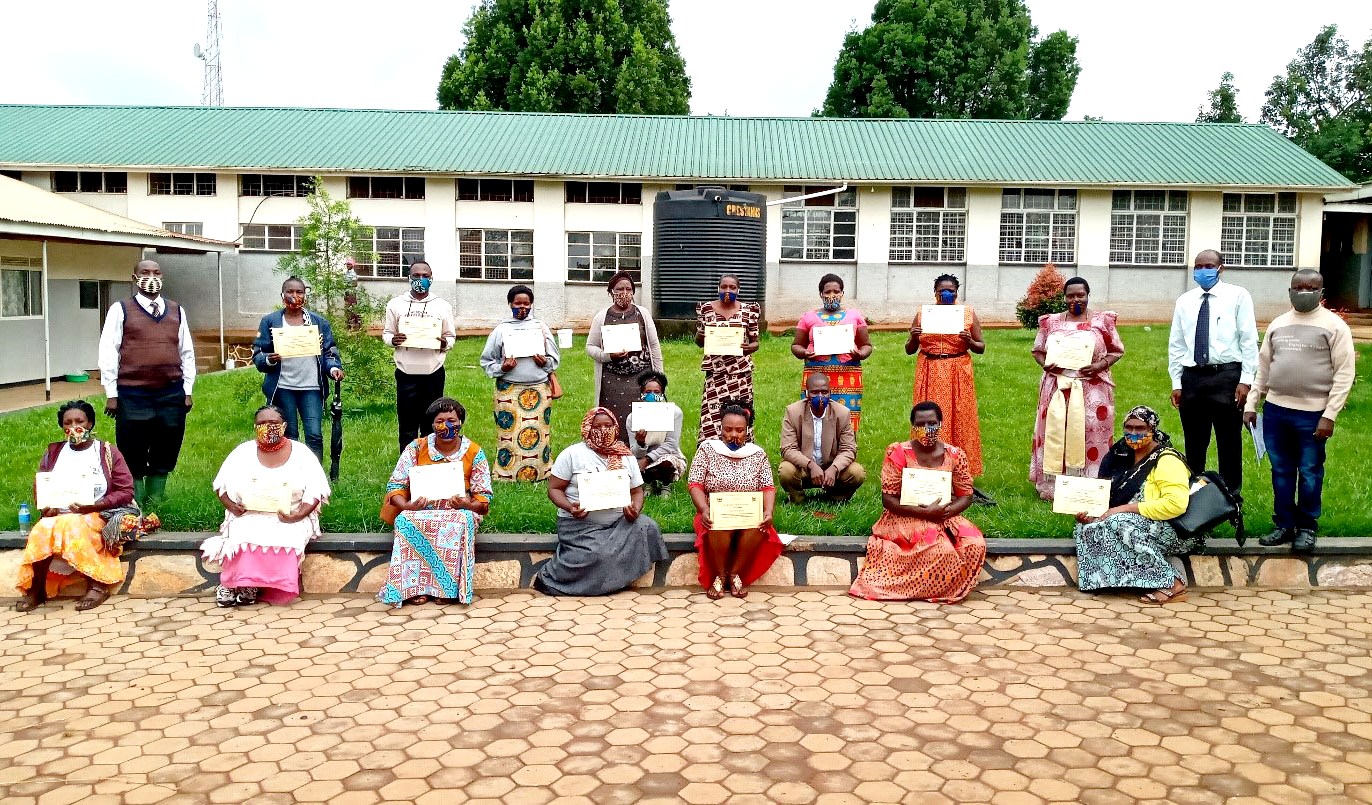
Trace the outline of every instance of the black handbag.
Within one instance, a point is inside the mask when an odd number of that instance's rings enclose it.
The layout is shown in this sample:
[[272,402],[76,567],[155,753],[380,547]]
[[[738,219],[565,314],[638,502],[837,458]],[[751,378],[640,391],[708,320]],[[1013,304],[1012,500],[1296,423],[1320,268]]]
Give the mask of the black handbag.
[[1219,525],[1229,521],[1235,526],[1237,543],[1241,546],[1246,542],[1242,513],[1237,501],[1218,472],[1206,471],[1197,476],[1193,481],[1186,511],[1169,522],[1182,539],[1203,538]]

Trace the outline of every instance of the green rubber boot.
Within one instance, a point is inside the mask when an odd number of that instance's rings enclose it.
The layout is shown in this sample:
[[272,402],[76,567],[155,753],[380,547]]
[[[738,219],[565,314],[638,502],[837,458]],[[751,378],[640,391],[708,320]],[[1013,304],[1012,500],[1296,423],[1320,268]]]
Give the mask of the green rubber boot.
[[149,475],[146,479],[146,487],[147,491],[146,500],[142,507],[145,513],[153,511],[159,506],[165,496],[165,492],[168,476],[164,475]]
[[141,508],[145,508],[146,492],[146,482],[144,477],[139,477],[134,479],[134,498]]

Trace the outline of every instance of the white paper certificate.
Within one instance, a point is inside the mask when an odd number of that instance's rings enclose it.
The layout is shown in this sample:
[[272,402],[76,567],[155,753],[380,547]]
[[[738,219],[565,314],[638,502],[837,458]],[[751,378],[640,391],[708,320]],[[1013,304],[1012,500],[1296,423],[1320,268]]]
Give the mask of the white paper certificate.
[[948,503],[952,500],[952,472],[920,468],[904,468],[902,472],[900,503],[903,506],[924,506]]
[[814,354],[822,356],[828,356],[848,354],[855,350],[855,333],[854,326],[850,324],[835,325],[814,327],[810,330]]
[[289,513],[292,509],[292,494],[289,478],[275,479],[255,477],[250,480],[241,496],[240,504],[248,511],[270,513]]
[[1095,347],[1095,338],[1085,333],[1055,333],[1047,339],[1045,364],[1067,370],[1080,370],[1093,362]]
[[639,324],[617,324],[602,326],[602,348],[607,353],[614,354],[622,352],[638,352],[642,349]]
[[712,530],[728,530],[757,528],[761,524],[763,512],[763,492],[718,492],[709,494],[709,509]]
[[556,330],[559,349],[571,349],[573,346],[573,330],[568,328]]
[[89,505],[95,503],[94,490],[94,480],[85,474],[74,474],[67,472],[40,472],[35,474],[36,504],[39,509],[68,509],[72,504]]
[[633,402],[630,407],[635,431],[660,432],[671,432],[675,425],[675,416],[672,404],[663,402]]
[[746,333],[745,329],[741,327],[717,326],[706,326],[704,338],[704,355],[724,355],[739,356],[743,355],[742,347]]
[[446,500],[452,497],[466,495],[463,467],[460,462],[442,462],[435,464],[413,466],[410,470],[409,479],[409,498],[415,500],[422,497],[429,501]]
[[598,472],[585,472],[576,474],[578,499],[577,504],[585,511],[598,511],[622,508],[631,504],[629,471],[621,469]]
[[293,326],[277,328],[270,328],[273,342],[273,351],[283,358],[312,357],[321,355],[321,343],[319,329],[315,324],[297,327]]
[[1108,510],[1111,484],[1109,480],[1061,475],[1056,475],[1053,508],[1054,513],[1075,515],[1083,512],[1092,517],[1098,517]]
[[523,328],[506,331],[503,342],[503,356],[507,358],[522,358],[545,354],[545,339],[541,328]]
[[406,341],[402,346],[407,348],[428,349],[438,350],[440,346],[439,342],[442,335],[442,319],[437,317],[417,316],[402,316],[399,321],[399,332],[406,336]]
[[921,310],[920,327],[924,334],[960,334],[964,329],[964,305],[923,305]]

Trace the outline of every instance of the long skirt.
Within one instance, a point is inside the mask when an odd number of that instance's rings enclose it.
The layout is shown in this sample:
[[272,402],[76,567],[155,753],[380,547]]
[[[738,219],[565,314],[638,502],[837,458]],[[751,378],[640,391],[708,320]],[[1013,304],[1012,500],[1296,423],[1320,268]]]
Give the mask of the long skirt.
[[913,404],[928,400],[938,403],[943,414],[942,440],[961,449],[968,455],[970,473],[975,477],[982,474],[983,469],[977,400],[971,356],[963,354],[953,358],[931,359],[921,353],[916,366],[913,396]]
[[247,546],[231,557],[223,560],[220,575],[220,586],[238,595],[245,591],[257,591],[248,595],[251,600],[261,600],[274,605],[286,605],[297,599],[301,593],[300,578],[303,555],[291,549]]
[[722,401],[726,399],[753,398],[752,371],[734,373],[706,372],[701,407],[701,413],[698,442],[721,437],[720,410]]
[[635,375],[623,375],[615,373],[606,366],[602,368],[599,392],[599,405],[609,409],[615,416],[618,422],[621,434],[627,433],[626,422],[631,411],[632,403],[640,398],[640,391]]
[[1149,519],[1136,513],[1122,513],[1088,524],[1078,524],[1074,530],[1077,552],[1078,586],[1084,591],[1112,588],[1135,588],[1153,590],[1170,588],[1180,575],[1166,557],[1193,554],[1200,546],[1200,540],[1183,540],[1168,522]]
[[820,371],[829,377],[831,398],[849,409],[852,426],[855,432],[859,429],[861,417],[861,405],[863,393],[862,367],[858,365],[824,364],[806,364],[802,374],[802,396],[806,387],[805,383],[812,374]]
[[498,435],[498,446],[492,474],[496,481],[539,482],[545,480],[549,473],[552,460],[551,431],[552,401],[550,396],[551,386],[547,381],[531,384],[517,384],[497,379],[494,401],[494,417]]
[[440,509],[402,512],[395,520],[395,536],[387,581],[376,598],[384,603],[400,605],[407,600],[421,595],[454,600],[464,604],[471,603],[474,597],[475,538],[481,520],[470,510]]
[[[763,530],[764,540],[747,565],[738,575],[745,586],[751,584],[764,575],[783,551],[784,546],[774,526],[768,525]],[[699,568],[698,579],[701,586],[708,588],[717,576],[722,575],[722,570],[713,566],[704,547],[707,531],[699,514],[693,519],[693,526],[696,536],[695,546],[699,559]],[[725,578],[726,586],[729,580]]]
[[75,574],[80,574],[100,584],[109,585],[121,583],[125,577],[125,570],[116,554],[107,553],[101,535],[105,522],[98,513],[83,514],[65,514],[42,518],[32,527],[19,565],[16,588],[26,594],[33,584],[33,564],[52,557],[46,579],[46,593],[49,597],[56,596],[65,582]]
[[609,523],[560,516],[557,521],[557,544],[554,555],[539,569],[534,585],[543,592],[553,595],[590,596],[610,594],[625,589],[652,569],[655,562],[667,560],[669,556],[658,524],[648,516],[642,514],[631,522],[621,516]]
[[[922,600],[937,603],[957,603],[966,597],[976,586],[986,555],[986,544],[981,532],[966,518],[956,517],[940,524],[911,518],[901,518],[884,511],[873,531],[883,531],[883,536],[873,535],[868,540],[865,562],[849,591],[850,595],[871,600]],[[887,523],[896,526],[887,533],[882,527],[882,520],[915,522]]]
[[[1086,462],[1084,468],[1069,470],[1068,475],[1094,478],[1098,476],[1100,466],[1112,443],[1114,419],[1114,385],[1099,379],[1081,379],[1084,401]],[[1029,480],[1034,483],[1041,498],[1052,501],[1055,489],[1055,475],[1044,471],[1043,464],[1046,424],[1050,403],[1057,389],[1056,376],[1045,373],[1041,382],[1039,401],[1032,444]]]

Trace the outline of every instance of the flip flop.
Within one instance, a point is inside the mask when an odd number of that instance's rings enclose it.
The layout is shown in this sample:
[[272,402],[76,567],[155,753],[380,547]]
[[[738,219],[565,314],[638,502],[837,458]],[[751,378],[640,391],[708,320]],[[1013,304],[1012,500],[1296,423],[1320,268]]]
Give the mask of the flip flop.
[[109,599],[110,595],[108,590],[100,588],[92,588],[79,600],[75,607],[76,611],[86,611],[97,607]]
[[1140,603],[1150,606],[1162,606],[1167,604],[1184,602],[1188,597],[1188,589],[1184,584],[1181,589],[1174,592],[1170,589],[1164,590],[1157,590],[1145,595],[1140,598]]

